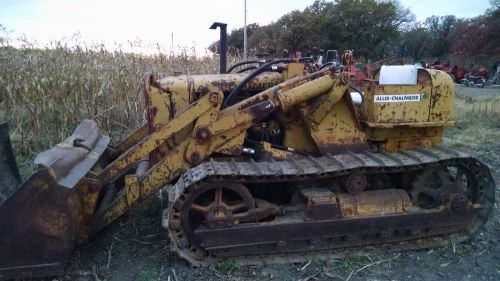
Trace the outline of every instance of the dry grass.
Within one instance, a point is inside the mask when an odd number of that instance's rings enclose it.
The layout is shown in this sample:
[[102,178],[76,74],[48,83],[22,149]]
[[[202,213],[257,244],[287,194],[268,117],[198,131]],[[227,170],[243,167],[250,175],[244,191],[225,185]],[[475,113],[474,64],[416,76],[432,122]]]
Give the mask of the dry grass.
[[500,157],[495,149],[498,145],[500,138],[500,89],[465,89],[457,88],[456,109],[456,122],[455,126],[446,130],[445,139],[445,144],[467,149],[475,155],[496,161],[500,161]]
[[176,56],[159,53],[147,56],[117,51],[108,51],[99,47],[69,47],[62,43],[53,43],[51,49],[37,49],[28,47],[16,49],[9,46],[0,48],[0,120],[10,122],[12,140],[22,166],[30,161],[39,152],[59,142],[71,134],[76,125],[83,119],[92,119],[97,121],[104,132],[111,135],[115,142],[143,122],[143,100],[140,86],[142,75],[147,71],[153,71],[157,77],[178,74],[218,73],[218,58],[196,58],[194,50],[187,50]]

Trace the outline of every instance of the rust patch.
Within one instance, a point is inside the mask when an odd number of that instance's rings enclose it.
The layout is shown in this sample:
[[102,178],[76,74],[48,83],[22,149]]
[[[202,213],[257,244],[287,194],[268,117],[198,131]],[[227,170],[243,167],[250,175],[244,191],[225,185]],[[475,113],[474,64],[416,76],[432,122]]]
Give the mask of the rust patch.
[[195,129],[195,134],[194,134],[199,144],[204,144],[210,141],[212,137],[212,135],[210,131],[207,127],[200,127]]
[[202,95],[204,95],[208,93],[210,92],[208,91],[210,91],[208,87],[204,86],[199,86],[197,92],[198,92]]
[[268,101],[263,101],[251,106],[244,110],[246,111],[247,109],[249,113],[259,119],[266,116],[274,110],[274,108],[270,102]]
[[325,144],[327,143],[321,144],[317,144],[320,151],[324,152],[322,153],[339,154],[346,153],[347,151],[355,153],[358,153],[364,151],[374,151],[367,143],[363,142],[361,143],[349,143],[341,144],[343,143],[331,144]]
[[229,91],[227,90],[232,89],[236,86],[236,82],[233,80],[229,80],[221,79],[219,80],[218,80],[210,82],[211,85],[216,87],[221,91]]

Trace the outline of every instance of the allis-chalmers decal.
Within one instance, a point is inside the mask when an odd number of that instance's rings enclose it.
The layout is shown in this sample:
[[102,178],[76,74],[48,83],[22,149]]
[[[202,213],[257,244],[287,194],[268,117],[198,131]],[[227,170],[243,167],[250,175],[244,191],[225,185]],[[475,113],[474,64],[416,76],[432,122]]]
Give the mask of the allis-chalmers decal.
[[421,100],[421,94],[417,93],[418,94],[406,94],[386,95],[375,95],[374,98],[374,102],[377,103],[381,103],[402,102],[417,102]]

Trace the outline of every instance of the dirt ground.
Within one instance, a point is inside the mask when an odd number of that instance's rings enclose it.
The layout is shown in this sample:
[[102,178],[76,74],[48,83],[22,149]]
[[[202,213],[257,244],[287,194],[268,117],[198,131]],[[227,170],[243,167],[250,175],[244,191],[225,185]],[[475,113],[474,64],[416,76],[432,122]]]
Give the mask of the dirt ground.
[[[67,275],[61,280],[170,280],[174,281],[187,280],[500,280],[500,215],[498,210],[494,212],[487,223],[471,241],[440,248],[395,253],[375,251],[363,255],[353,252],[341,258],[333,258],[329,256],[313,257],[307,262],[258,266],[242,266],[231,260],[209,268],[194,268],[169,250],[169,241],[160,224],[160,213],[163,207],[161,199],[156,197],[139,207],[128,216],[105,230],[87,244],[76,250],[70,259]],[[474,89],[457,87],[457,127],[447,130],[445,140],[449,146],[471,152],[490,167],[497,184],[496,201],[498,205],[500,194],[500,111],[496,112],[496,106],[500,104],[500,89]],[[490,104],[494,104],[486,115],[478,104]],[[476,120],[477,124],[471,123],[472,119]]]

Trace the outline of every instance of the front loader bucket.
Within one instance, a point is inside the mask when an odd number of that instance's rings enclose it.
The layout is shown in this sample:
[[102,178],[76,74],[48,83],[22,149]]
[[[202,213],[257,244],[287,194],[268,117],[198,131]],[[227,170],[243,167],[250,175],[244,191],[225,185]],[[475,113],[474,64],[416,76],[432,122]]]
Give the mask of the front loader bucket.
[[[61,274],[68,258],[77,241],[85,234],[87,226],[99,195],[99,187],[96,182],[84,177],[95,165],[103,154],[109,142],[109,137],[101,135],[100,131],[95,122],[86,119],[76,129],[72,136],[49,150],[39,154],[35,160],[38,170],[16,188],[3,186],[1,191],[7,198],[0,204],[0,279],[46,276]],[[17,172],[17,168],[9,167]],[[4,172],[0,175],[4,180]]]

